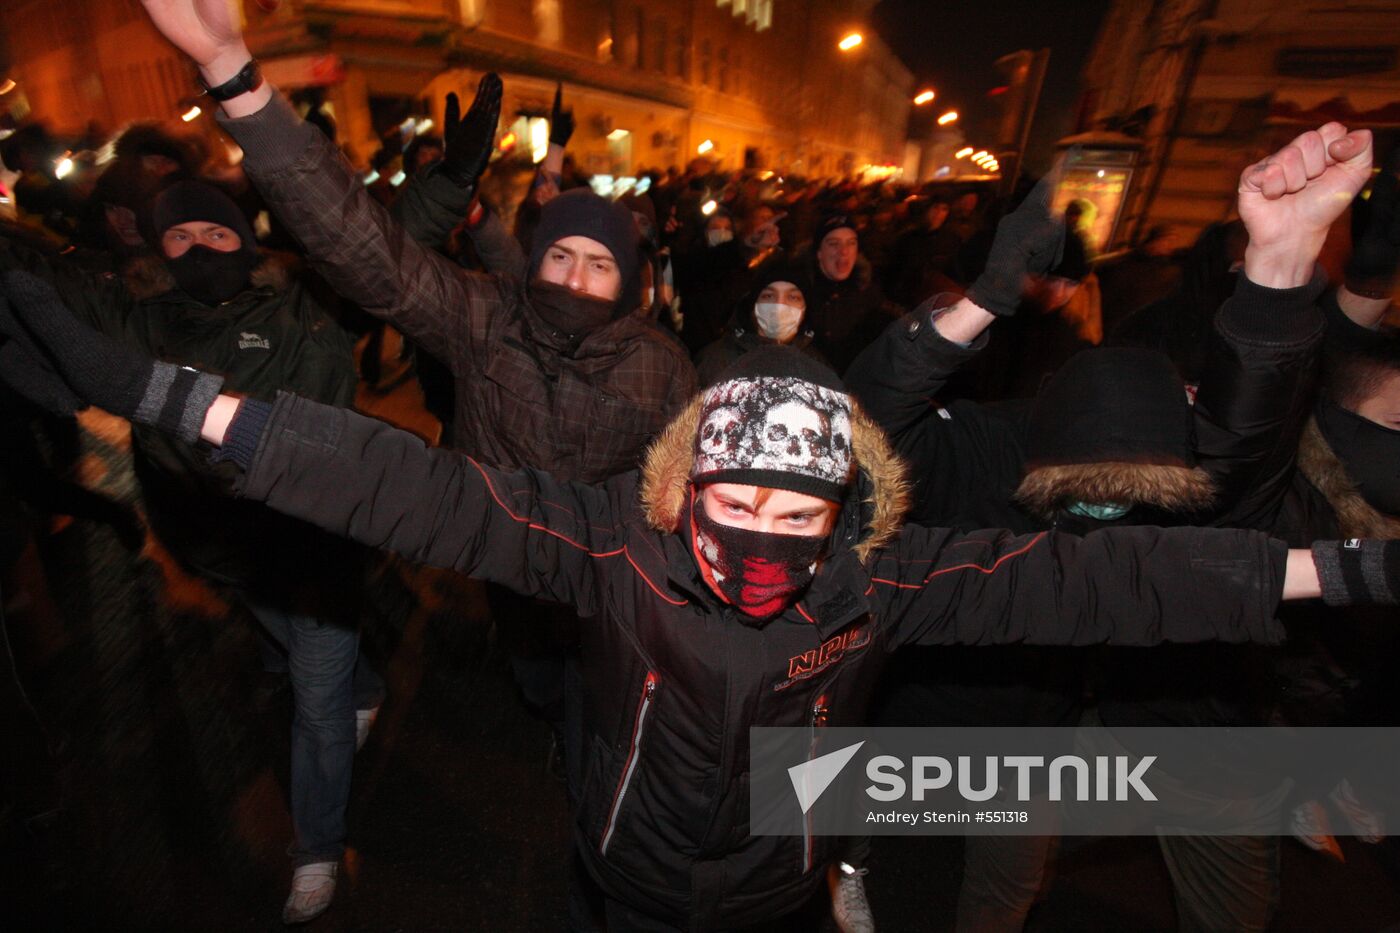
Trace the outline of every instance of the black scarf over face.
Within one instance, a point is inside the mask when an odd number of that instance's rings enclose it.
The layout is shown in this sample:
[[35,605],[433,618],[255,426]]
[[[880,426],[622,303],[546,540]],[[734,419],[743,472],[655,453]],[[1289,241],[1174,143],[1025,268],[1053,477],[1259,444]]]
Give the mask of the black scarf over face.
[[1343,408],[1323,397],[1317,403],[1314,411],[1319,430],[1342,464],[1348,477],[1355,483],[1362,498],[1376,510],[1390,516],[1400,516],[1400,431],[1384,427]]
[[562,335],[577,340],[589,333],[602,327],[614,319],[617,302],[611,299],[605,299],[583,293],[562,285],[536,279],[530,283],[529,296],[531,305],[545,323]]
[[756,628],[761,627],[785,610],[811,582],[818,562],[829,542],[828,535],[808,536],[760,532],[721,524],[708,516],[704,503],[696,501],[693,512],[698,533],[696,543],[700,555],[710,566],[715,585],[726,599],[737,608],[741,623]]
[[231,299],[249,287],[251,274],[258,260],[257,252],[241,249],[230,252],[223,252],[201,245],[194,245],[178,258],[166,258],[165,263],[180,288],[191,297],[203,304],[213,307]]

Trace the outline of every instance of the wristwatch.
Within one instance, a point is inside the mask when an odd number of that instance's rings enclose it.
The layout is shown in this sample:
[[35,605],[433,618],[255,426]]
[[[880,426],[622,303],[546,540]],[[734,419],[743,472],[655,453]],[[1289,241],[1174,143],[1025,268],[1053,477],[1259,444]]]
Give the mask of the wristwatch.
[[216,101],[224,102],[256,89],[262,84],[262,78],[256,59],[250,59],[232,78],[216,86],[208,86],[201,75],[197,79],[207,95]]

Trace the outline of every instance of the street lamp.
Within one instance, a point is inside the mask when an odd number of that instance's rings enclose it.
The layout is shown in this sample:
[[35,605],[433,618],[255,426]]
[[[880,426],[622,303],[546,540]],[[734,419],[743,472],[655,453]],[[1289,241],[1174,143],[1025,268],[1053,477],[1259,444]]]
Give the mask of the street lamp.
[[697,153],[700,155],[704,155],[714,149],[714,143],[709,139],[704,139],[697,147]]
[[863,36],[857,32],[852,32],[840,40],[837,47],[842,51],[849,51],[860,45],[863,41]]
[[934,100],[936,95],[934,91],[930,89],[926,89],[913,98],[914,105],[922,105],[930,102]]
[[937,121],[938,125],[945,126],[950,124],[958,120],[959,116],[958,112],[954,110],[953,111],[949,111],[939,117]]
[[955,158],[962,159],[972,154],[974,150],[970,145],[959,150],[955,154]]

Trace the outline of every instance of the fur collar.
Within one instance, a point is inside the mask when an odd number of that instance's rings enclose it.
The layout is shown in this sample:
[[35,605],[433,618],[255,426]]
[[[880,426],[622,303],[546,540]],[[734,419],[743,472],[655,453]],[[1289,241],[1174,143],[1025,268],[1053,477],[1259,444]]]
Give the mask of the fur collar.
[[1178,465],[1119,462],[1102,463],[1053,465],[1035,468],[1027,472],[1014,495],[1016,500],[1040,516],[1050,518],[1067,502],[1148,504],[1174,513],[1192,513],[1208,508],[1217,493],[1212,480],[1206,470]]
[[[872,492],[864,503],[869,517],[853,550],[863,564],[876,549],[891,542],[898,532],[909,504],[911,489],[905,464],[894,452],[884,433],[852,399],[852,444],[858,466],[868,479]],[[693,459],[693,446],[701,415],[703,394],[697,394],[683,411],[667,425],[647,451],[642,469],[641,499],[648,522],[656,531],[674,534],[679,528],[684,511]]]
[[1332,450],[1318,428],[1315,418],[1310,418],[1304,430],[1299,447],[1298,467],[1303,474],[1324,497],[1336,513],[1342,537],[1347,538],[1357,537],[1391,539],[1400,538],[1400,520],[1380,512],[1367,503],[1358,492],[1340,460]]
[[[138,300],[150,298],[165,294],[178,288],[162,257],[152,253],[147,253],[132,260],[124,266],[122,272],[123,280],[129,293]],[[280,292],[290,286],[300,266],[299,260],[293,255],[274,251],[262,250],[260,254],[260,261],[251,274],[252,287],[268,287]]]

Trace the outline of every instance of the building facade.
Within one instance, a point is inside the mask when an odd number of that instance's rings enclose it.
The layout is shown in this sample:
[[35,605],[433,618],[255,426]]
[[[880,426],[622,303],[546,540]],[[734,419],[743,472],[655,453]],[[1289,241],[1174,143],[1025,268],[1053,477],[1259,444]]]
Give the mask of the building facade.
[[1369,127],[1376,133],[1378,152],[1389,153],[1400,143],[1400,4],[1353,0],[1114,0],[1085,70],[1079,142],[1092,148],[1099,139],[1131,167],[1131,180],[1122,194],[1113,245],[1123,245],[1152,225],[1168,224],[1189,238],[1212,222],[1231,218],[1240,171],[1304,131],[1336,118],[1352,128]]
[[[727,169],[747,166],[819,176],[852,173],[868,165],[902,164],[912,76],[871,31],[860,27],[874,0],[667,0],[242,0],[247,39],[270,79],[285,90],[322,86],[335,114],[340,139],[355,160],[365,165],[394,126],[409,118],[441,120],[445,94],[453,89],[468,101],[482,72],[498,70],[505,82],[501,135],[538,133],[538,118],[547,116],[555,84],[562,81],[578,125],[570,150],[584,170],[626,175],[644,167],[680,166],[702,153]],[[79,131],[91,120],[108,130],[137,119],[174,118],[188,111],[194,85],[190,66],[154,32],[136,0],[13,0],[4,18],[10,69],[29,109],[59,130]],[[859,47],[843,53],[836,43],[852,29],[865,34]]]

